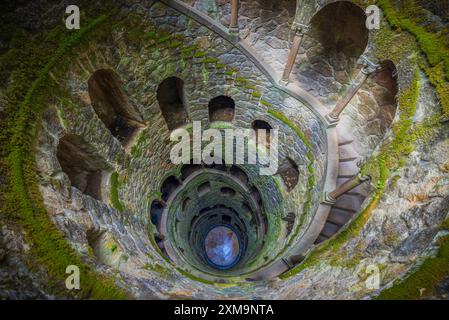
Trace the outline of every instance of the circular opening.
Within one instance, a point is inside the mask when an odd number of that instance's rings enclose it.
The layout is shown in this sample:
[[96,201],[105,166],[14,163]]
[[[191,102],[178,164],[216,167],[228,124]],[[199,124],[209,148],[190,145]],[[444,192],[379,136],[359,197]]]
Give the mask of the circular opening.
[[212,228],[207,234],[204,241],[205,252],[208,263],[213,266],[220,269],[228,269],[234,266],[239,260],[241,253],[241,249],[240,240],[236,232],[228,226],[220,225]]

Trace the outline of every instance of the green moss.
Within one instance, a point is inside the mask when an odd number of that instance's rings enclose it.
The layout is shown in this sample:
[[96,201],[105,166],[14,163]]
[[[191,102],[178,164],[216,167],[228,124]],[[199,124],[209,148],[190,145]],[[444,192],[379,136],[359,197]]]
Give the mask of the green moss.
[[[386,53],[393,55],[392,51],[400,50],[404,53],[409,54],[414,51],[419,51],[423,52],[426,58],[426,63],[421,63],[422,68],[431,82],[435,87],[442,107],[442,111],[445,118],[449,117],[449,50],[446,35],[447,31],[434,32],[429,26],[432,22],[421,20],[426,17],[425,10],[413,0],[408,0],[406,5],[402,6],[401,9],[397,9],[391,0],[379,0],[378,3],[382,8],[387,19],[390,25],[397,30],[405,30],[412,34],[416,40],[418,47],[409,41],[404,41],[405,33],[400,34],[390,31],[390,35],[383,35],[382,37],[375,36],[376,49],[383,48]],[[399,63],[400,59],[396,58],[395,63]],[[389,47],[387,42],[393,42]],[[389,59],[387,55],[385,59]],[[378,40],[380,37],[382,41]]]
[[206,53],[202,51],[197,51],[196,53],[195,51],[194,57],[197,58],[201,58],[205,57]]
[[445,236],[439,239],[440,248],[436,256],[428,258],[422,263],[420,267],[413,271],[403,280],[398,280],[393,283],[393,286],[381,292],[377,299],[382,300],[401,300],[408,299],[412,300],[434,296],[436,292],[435,285],[449,277],[449,267],[448,263],[449,259],[449,236]]
[[236,74],[236,71],[232,70],[227,70],[223,73],[228,76],[232,76]]
[[215,63],[216,68],[221,69],[228,67],[227,66],[226,64],[217,62],[216,65]]
[[[381,300],[416,299],[421,299],[430,297],[436,294],[435,286],[449,277],[449,236],[447,235],[440,238],[438,242],[439,248],[438,252],[436,256],[427,258],[419,267],[413,270],[402,280],[396,280],[391,287],[381,292],[377,299]],[[449,219],[446,219],[441,225],[441,229],[449,231]]]
[[410,131],[413,121],[413,117],[415,113],[419,95],[420,89],[419,71],[415,67],[415,74],[410,86],[401,91],[398,98],[399,120],[393,124],[392,128],[393,134],[393,139],[383,144],[380,149],[380,152],[366,162],[361,169],[361,174],[371,177],[372,181],[379,189],[383,189],[389,176],[389,172],[398,168],[398,160],[410,154],[413,150],[413,144],[420,135],[419,131]]
[[[300,138],[309,150],[310,152],[313,148],[312,145],[310,141],[300,129],[295,125],[294,125],[292,121],[285,116],[285,115],[278,111],[273,109],[269,109],[267,112],[274,117],[283,122],[293,130]],[[263,100],[260,102],[263,103]],[[271,103],[270,106],[272,106]],[[313,156],[312,159],[313,161]]]
[[241,85],[243,85],[249,82],[249,80],[245,78],[241,77],[238,77],[234,80]]
[[125,209],[119,198],[119,194],[118,190],[119,188],[118,173],[114,171],[111,175],[110,180],[110,200],[114,208],[115,208],[122,213]]
[[184,54],[189,54],[194,52],[197,48],[197,46],[193,45],[192,46],[188,46],[181,49],[180,52]]
[[286,246],[280,251],[276,257],[282,255],[295,239],[299,232],[306,218],[309,214],[312,207],[312,192],[315,187],[315,179],[313,165],[314,161],[313,154],[313,149],[312,145],[310,141],[302,131],[287,117],[282,113],[278,111],[273,109],[267,110],[268,114],[281,121],[293,130],[303,142],[307,149],[307,157],[310,162],[307,167],[309,174],[307,180],[307,193],[306,200],[303,207],[303,211],[299,222],[290,236],[289,240]]
[[144,34],[143,38],[146,40],[149,39],[155,39],[157,38],[157,34],[156,32],[152,30],[153,31],[150,31]]
[[171,270],[170,270],[158,263],[152,264],[148,264],[148,263],[144,265],[144,269],[153,271],[166,278],[170,277],[172,274]]
[[397,10],[391,0],[378,0],[378,3],[381,7],[390,25],[396,28],[406,30],[414,36],[419,44],[420,48],[425,54],[429,62],[433,67],[441,63],[444,64],[445,68],[446,80],[449,80],[449,51],[447,47],[446,36],[445,32],[437,33],[428,32],[424,27],[419,25],[415,22],[416,16],[414,16],[420,13],[415,11],[420,7],[415,2],[409,0],[406,7]]
[[255,90],[252,94],[252,98],[253,97],[257,99],[259,99],[263,96],[262,95],[260,92],[256,91]]
[[177,268],[178,272],[182,274],[184,276],[194,281],[199,282],[206,284],[213,285],[215,284],[215,282],[198,277],[190,273],[179,268]]
[[269,108],[270,108],[274,105],[273,104],[265,100],[260,100],[260,104],[261,104]]
[[169,36],[163,36],[161,37],[156,40],[158,44],[162,44],[167,42],[170,41],[171,37]]
[[344,264],[345,266],[358,263],[360,256],[357,259],[357,253],[353,253],[354,257],[345,262],[341,260],[342,252],[338,253],[348,240],[358,234],[366,224],[372,213],[376,208],[386,189],[386,184],[392,173],[407,163],[400,160],[403,159],[413,151],[413,144],[419,139],[429,139],[434,136],[439,126],[439,117],[431,117],[422,123],[415,125],[412,129],[412,120],[416,110],[420,89],[420,84],[419,69],[415,62],[415,74],[409,86],[401,91],[398,98],[399,120],[392,126],[393,137],[382,144],[379,151],[371,158],[367,161],[361,169],[361,174],[371,176],[372,180],[376,187],[375,193],[364,210],[359,214],[347,228],[343,230],[334,238],[332,242],[327,242],[320,246],[309,254],[304,262],[281,276],[284,279],[289,277],[313,265],[318,264],[325,259],[332,264]]
[[[79,297],[99,299],[103,298],[116,299],[125,297],[123,291],[116,286],[112,280],[94,272],[89,266],[83,263],[48,216],[39,191],[35,167],[34,153],[30,151],[33,147],[37,131],[36,123],[41,116],[42,111],[48,106],[49,92],[58,92],[58,88],[49,76],[50,71],[56,75],[63,74],[70,62],[70,53],[79,51],[74,47],[89,43],[85,39],[95,28],[98,38],[106,33],[101,28],[106,20],[107,16],[101,16],[89,23],[83,28],[76,32],[70,32],[68,36],[62,37],[58,48],[52,48],[50,44],[41,47],[30,41],[24,47],[23,54],[15,56],[19,62],[10,76],[15,79],[7,89],[8,103],[6,107],[10,118],[6,127],[2,127],[0,136],[2,155],[8,154],[6,158],[2,159],[1,165],[6,166],[8,174],[8,191],[4,197],[4,204],[1,209],[3,217],[17,224],[26,231],[27,239],[32,245],[33,264],[29,267],[39,266],[47,269],[48,279],[48,290],[52,292]],[[63,285],[66,277],[65,270],[67,266],[75,264],[80,268],[81,290],[77,292],[67,291]]]
[[208,64],[215,64],[219,62],[220,60],[218,58],[212,57],[207,57],[203,59],[203,63]]
[[171,42],[169,46],[171,47],[169,48],[180,48],[178,47],[182,46],[182,42],[180,41],[175,41]]

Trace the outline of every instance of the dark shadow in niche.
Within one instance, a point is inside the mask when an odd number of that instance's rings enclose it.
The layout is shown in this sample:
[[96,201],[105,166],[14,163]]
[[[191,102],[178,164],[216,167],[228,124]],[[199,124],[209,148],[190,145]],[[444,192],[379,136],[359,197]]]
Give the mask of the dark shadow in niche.
[[68,176],[72,186],[76,188],[85,194],[90,196],[98,200],[102,200],[102,181],[104,176],[109,170],[107,163],[96,153],[94,148],[90,145],[81,137],[77,135],[69,134],[60,139],[57,149],[57,158],[61,166],[63,172]]
[[[261,120],[255,120],[252,125],[253,130],[255,130],[257,141],[258,145],[260,143],[264,145],[268,148],[269,148],[271,140],[270,137],[270,130],[272,130],[273,129],[269,123],[265,121]],[[266,132],[265,141],[260,141],[259,134],[258,130],[265,130]]]
[[86,231],[86,236],[88,244],[92,250],[92,253],[93,251],[95,257],[99,260],[100,259],[100,255],[99,253],[100,249],[101,241],[104,236],[104,231],[98,230],[100,229],[91,228]]
[[250,190],[250,194],[251,196],[254,200],[259,206],[260,207],[262,207],[263,204],[262,199],[260,193],[256,187],[252,187]]
[[208,182],[204,182],[199,186],[197,190],[200,197],[210,192],[211,188],[210,183]]
[[173,176],[169,176],[163,182],[161,187],[162,199],[166,202],[174,190],[180,186],[180,183],[177,178]]
[[290,158],[286,158],[280,165],[277,173],[280,175],[284,182],[288,191],[291,191],[297,185],[299,177],[299,172],[298,167],[295,162],[291,159]]
[[371,91],[378,106],[378,117],[380,121],[380,130],[379,134],[384,134],[390,126],[395,116],[397,107],[397,102],[396,97],[398,92],[397,73],[396,67],[392,61],[387,60],[381,63],[382,69],[374,75],[373,78],[375,85]]
[[247,174],[241,169],[237,166],[233,165],[230,169],[230,173],[239,180],[245,185],[247,185],[249,180]]
[[191,160],[191,164],[186,164],[182,166],[181,171],[181,178],[183,181],[189,177],[192,174],[202,169],[202,166],[199,164],[192,164],[192,162]]
[[333,95],[338,95],[342,86],[350,83],[352,71],[357,67],[356,61],[366,49],[368,42],[369,30],[365,27],[366,15],[362,8],[348,1],[336,1],[325,6],[313,16],[310,23],[311,29],[304,38],[304,44],[306,57],[302,63],[297,66],[295,71],[299,76],[299,80],[304,86],[308,90],[314,91],[316,95],[324,96]]
[[186,211],[187,208],[190,204],[190,198],[188,197],[185,199],[184,200],[182,206],[182,210],[183,212]]
[[167,252],[165,248],[165,243],[164,245],[165,237],[162,235],[156,234],[154,235],[154,239],[156,243],[156,244],[160,250],[162,254],[166,257],[171,261],[171,259]]
[[365,12],[358,6],[348,1],[337,1],[327,5],[315,14],[311,21],[311,27],[310,35],[320,42],[322,50],[319,54],[326,55],[326,51],[330,52],[335,51],[343,54],[347,57],[354,57],[356,58],[362,54],[367,45],[369,30],[365,27],[366,16]]
[[131,104],[123,89],[122,83],[117,76],[112,70],[101,69],[94,72],[88,81],[88,89],[91,103],[97,115],[109,130],[114,137],[116,138],[125,146],[129,145],[139,130],[145,126],[142,118],[138,111]]
[[221,95],[210,100],[208,105],[209,113],[209,118],[210,122],[219,121],[231,122],[234,118],[235,108],[235,103],[233,99],[229,97]]
[[253,216],[253,212],[250,206],[246,203],[242,203],[242,209],[243,213],[248,214],[252,216]]
[[295,215],[293,212],[289,212],[286,216],[281,219],[287,222],[287,235],[289,235],[293,229],[293,228],[295,221],[296,216]]
[[235,190],[229,187],[222,187],[220,190],[223,195],[228,196],[235,196],[236,192]]
[[156,200],[154,200],[151,205],[150,210],[150,219],[153,225],[157,226],[158,228],[163,214],[164,206],[160,201]]
[[228,215],[224,215],[226,214],[222,215],[222,220],[224,223],[228,223],[230,224],[232,220],[232,218]]
[[163,116],[168,128],[170,131],[183,126],[188,122],[188,116],[185,107],[184,90],[183,92],[184,82],[180,78],[174,77],[169,77],[161,82],[157,90],[157,98],[162,115]]

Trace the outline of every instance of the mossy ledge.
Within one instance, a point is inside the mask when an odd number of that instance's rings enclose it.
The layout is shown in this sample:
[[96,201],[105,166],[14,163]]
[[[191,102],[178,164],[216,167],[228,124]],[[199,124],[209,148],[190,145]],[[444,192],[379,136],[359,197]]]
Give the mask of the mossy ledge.
[[426,74],[432,84],[435,88],[441,104],[443,116],[444,120],[449,117],[449,51],[448,44],[444,30],[436,33],[431,32],[421,25],[416,21],[421,14],[422,9],[412,0],[407,2],[401,10],[396,9],[391,0],[378,0],[377,3],[381,7],[390,26],[398,30],[405,30],[414,36],[419,47],[417,51],[421,51],[425,55],[426,59],[421,61],[421,68]]
[[410,153],[413,149],[413,144],[420,135],[411,133],[412,119],[415,112],[419,95],[420,84],[419,79],[419,70],[415,64],[415,74],[409,87],[404,89],[400,94],[398,101],[399,105],[400,119],[393,125],[393,138],[382,145],[378,153],[367,161],[361,170],[362,175],[367,175],[371,177],[373,182],[376,186],[376,191],[365,208],[350,224],[334,237],[332,241],[326,241],[311,252],[301,264],[280,276],[281,279],[285,279],[298,273],[307,268],[317,264],[322,261],[321,256],[330,254],[334,264],[338,258],[336,254],[352,236],[360,233],[370,217],[373,211],[377,206],[383,195],[387,181],[390,176],[390,172],[397,169],[401,162],[397,161]]
[[[56,34],[60,37],[60,41],[50,41],[44,45],[31,42],[21,45],[23,53],[10,62],[14,68],[11,77],[17,81],[12,81],[7,90],[7,108],[10,118],[3,122],[0,140],[2,144],[2,165],[7,173],[8,189],[5,195],[5,204],[2,208],[2,218],[13,221],[18,228],[24,230],[28,241],[31,245],[33,260],[28,262],[30,268],[44,268],[48,275],[47,287],[50,293],[68,297],[99,299],[127,299],[127,294],[116,285],[114,281],[106,276],[97,273],[79,257],[50,219],[44,206],[38,187],[35,163],[34,147],[39,120],[48,102],[50,96],[49,92],[60,90],[52,78],[63,77],[68,69],[72,53],[87,47],[94,36],[98,38],[110,33],[106,15],[101,15],[87,23],[81,30],[73,32],[62,31],[57,27]],[[65,270],[68,265],[77,265],[80,270],[81,289],[76,291],[67,291],[63,285],[66,277]],[[33,62],[29,63],[30,58]]]
[[119,176],[117,172],[113,172],[111,175],[110,180],[110,200],[114,208],[115,208],[122,213],[125,209],[124,205],[121,202],[119,198]]
[[[449,235],[445,235],[438,239],[439,250],[436,256],[428,258],[416,269],[409,273],[409,275],[403,280],[396,280],[390,288],[384,290],[376,299],[380,300],[419,299],[428,298],[435,294],[436,289],[434,285],[449,277],[448,260],[449,262]],[[449,231],[449,218],[441,226],[443,230]]]
[[300,218],[300,220],[290,238],[287,245],[279,254],[279,256],[291,245],[293,241],[299,233],[304,222],[306,217],[308,216],[311,210],[312,206],[312,192],[316,185],[315,184],[316,181],[313,166],[314,162],[313,153],[313,148],[312,144],[307,136],[286,116],[282,113],[273,109],[269,109],[267,112],[273,117],[282,122],[295,132],[307,148],[307,157],[310,162],[307,165],[308,178],[307,183],[307,192],[306,201],[303,208],[303,213]]

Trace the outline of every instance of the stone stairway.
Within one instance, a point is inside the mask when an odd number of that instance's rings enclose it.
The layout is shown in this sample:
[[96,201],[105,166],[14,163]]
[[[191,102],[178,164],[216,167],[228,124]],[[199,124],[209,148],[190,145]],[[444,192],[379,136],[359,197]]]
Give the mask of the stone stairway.
[[[332,207],[325,224],[320,234],[314,243],[316,244],[320,243],[328,239],[338,232],[342,227],[348,223],[359,210],[367,194],[364,185],[360,185],[339,197],[336,202]],[[360,155],[355,149],[353,144],[354,140],[350,135],[337,129],[339,153],[339,169],[338,173],[337,186],[341,185],[359,173],[359,168],[357,164],[360,159]]]
[[[303,102],[310,111],[323,120],[324,126],[328,125],[324,117],[330,111],[324,106],[317,99],[295,83],[282,84],[280,77],[262,57],[252,48],[237,36],[230,34],[228,28],[196,9],[178,0],[160,0],[165,4],[186,15],[208,28],[231,43],[247,57],[268,79],[274,87]],[[364,193],[356,194],[357,188],[339,198],[328,215],[329,206],[320,204],[317,210],[318,213],[311,224],[310,236],[305,238],[297,244],[295,252],[304,252],[317,239],[315,244],[327,239],[337,232],[359,209],[365,195]],[[359,170],[357,162],[360,157],[357,152],[349,147],[342,147],[351,144],[353,140],[345,137],[351,135],[335,133],[339,130],[327,130],[327,139],[331,144],[328,149],[333,150],[348,148],[348,156],[342,150],[339,157],[338,181],[336,181],[337,173],[328,174],[327,183],[332,184],[335,180],[337,186],[357,174]],[[228,70],[224,72],[230,85],[234,85],[252,88],[252,83],[236,83],[245,79]],[[337,166],[337,159],[328,156],[328,172],[334,172],[333,167]],[[259,100],[260,104],[272,104],[262,99],[257,92],[248,92],[252,97]],[[315,238],[325,217],[328,217],[320,235]],[[284,269],[287,264],[279,262]],[[349,197],[346,204],[342,204],[348,196]],[[266,272],[273,272],[272,268]],[[336,145],[338,140],[341,145]],[[350,207],[347,203],[353,203]]]

